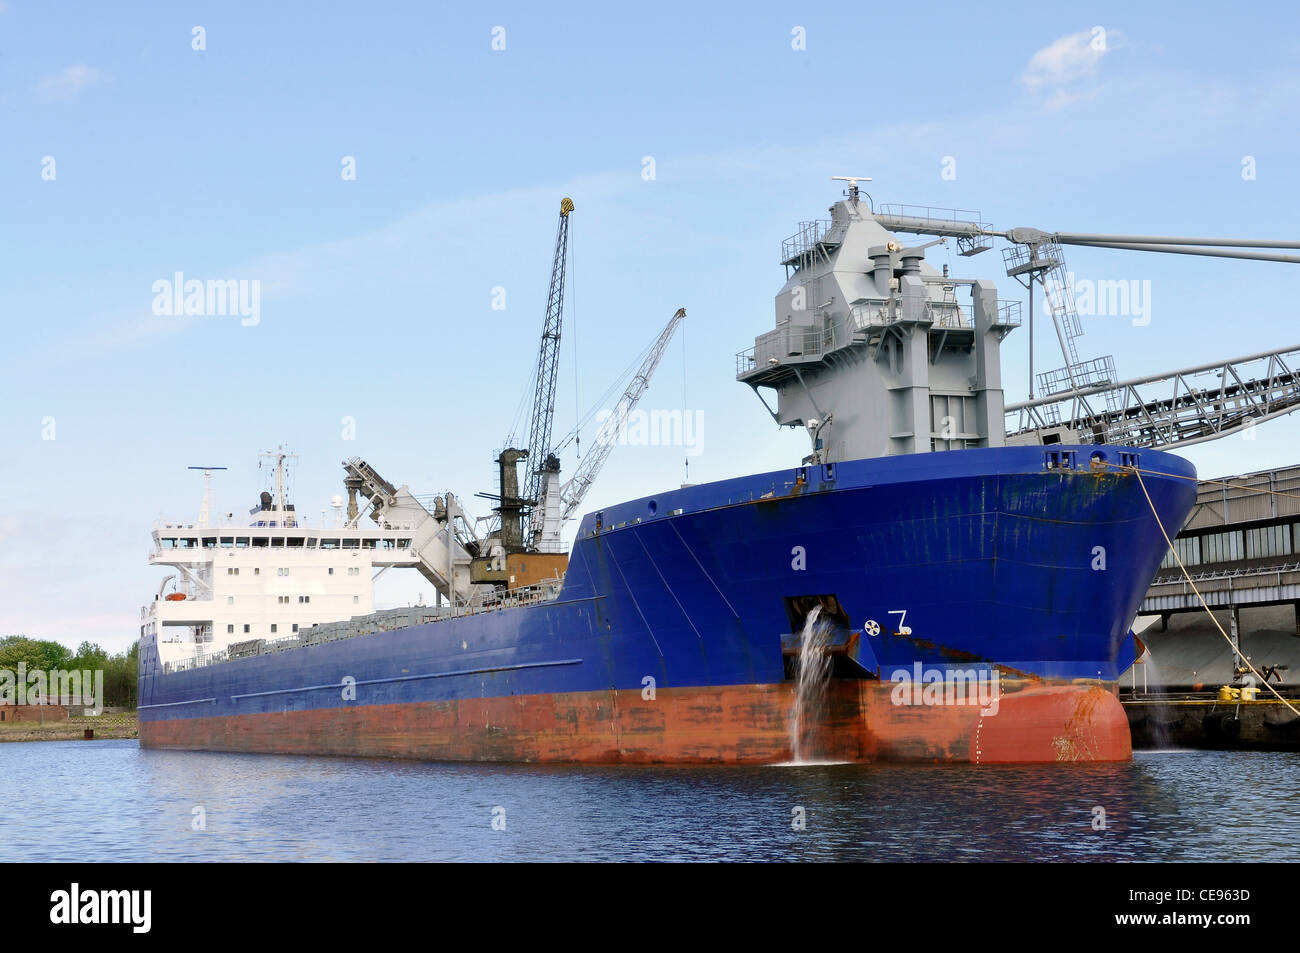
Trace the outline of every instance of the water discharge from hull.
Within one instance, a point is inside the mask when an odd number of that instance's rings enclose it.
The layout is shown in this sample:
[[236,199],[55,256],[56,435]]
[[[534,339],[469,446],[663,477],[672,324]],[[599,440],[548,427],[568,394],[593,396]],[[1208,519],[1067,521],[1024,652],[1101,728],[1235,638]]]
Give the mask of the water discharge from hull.
[[1171,749],[1171,745],[1168,725],[1171,715],[1170,707],[1164,703],[1164,682],[1152,652],[1148,648],[1143,661],[1146,666],[1144,692],[1149,699],[1153,692],[1158,701],[1149,711],[1147,722],[1150,743],[1158,750]]
[[827,647],[834,632],[834,624],[820,619],[821,607],[816,605],[807,615],[801,635],[799,654],[797,658],[797,681],[791,719],[791,742],[792,760],[794,764],[808,764],[817,755],[816,733],[823,716],[832,663]]

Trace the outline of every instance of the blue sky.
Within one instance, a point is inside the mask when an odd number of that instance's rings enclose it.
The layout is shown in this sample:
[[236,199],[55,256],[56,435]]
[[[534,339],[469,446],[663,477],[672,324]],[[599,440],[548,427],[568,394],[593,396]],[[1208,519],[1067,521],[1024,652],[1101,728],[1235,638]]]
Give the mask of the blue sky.
[[[702,450],[689,467],[694,482],[791,465],[806,451],[803,435],[778,431],[746,387],[733,381],[734,355],[772,325],[780,241],[839,197],[830,175],[871,175],[874,199],[978,209],[994,224],[1058,230],[1295,238],[1300,34],[1292,6],[1255,3],[1246,18],[1219,4],[1000,5],[809,7],[762,3],[710,10],[697,5],[589,6],[378,4],[65,4],[4,0],[0,5],[0,262],[4,331],[0,363],[0,631],[125,648],[162,573],[145,563],[152,519],[196,516],[202,486],[188,464],[228,465],[216,486],[219,511],[246,509],[262,486],[256,451],[284,443],[302,455],[294,498],[314,516],[341,490],[339,460],[357,454],[417,492],[492,490],[492,451],[501,445],[535,359],[559,198],[573,196],[573,268],[556,429],[565,432],[681,305],[690,314],[642,406],[702,413]],[[1296,266],[1070,249],[1069,266],[1079,277],[1152,281],[1152,323],[1085,317],[1084,357],[1114,354],[1122,378],[1298,343]],[[153,283],[181,271],[189,278],[259,280],[261,321],[153,315]],[[1253,442],[1232,438],[1186,451],[1207,477],[1300,462],[1300,418],[1264,425]],[[587,499],[591,508],[681,483],[681,447],[619,447]],[[929,257],[961,275],[996,279],[1004,297],[1024,297],[992,254],[964,260],[939,247]],[[1027,334],[1020,330],[1003,347],[1008,402],[1025,396]],[[381,600],[404,601],[428,585],[411,579],[380,590]],[[1038,369],[1060,363],[1047,333],[1038,336]],[[492,288],[506,288],[506,309],[492,310]],[[340,175],[344,156],[355,157],[356,180]],[[505,50],[491,49],[495,26],[505,27]],[[355,419],[356,440],[342,440],[344,417]],[[1244,156],[1254,157],[1256,178],[1242,179]],[[803,27],[807,49],[792,49],[794,28]],[[193,50],[193,27],[202,26],[206,49]],[[1104,27],[1104,53],[1085,42]]]

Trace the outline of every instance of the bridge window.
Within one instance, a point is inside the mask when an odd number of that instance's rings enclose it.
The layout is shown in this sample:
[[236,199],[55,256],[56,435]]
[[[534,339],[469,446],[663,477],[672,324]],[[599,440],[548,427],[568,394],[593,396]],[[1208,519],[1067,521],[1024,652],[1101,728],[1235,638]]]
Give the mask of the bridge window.
[[160,547],[165,550],[177,548],[177,539],[173,538],[164,538],[160,539]]
[[363,548],[368,549],[375,549],[377,545],[378,539],[368,538],[363,540]]
[[220,537],[220,548],[234,548],[234,537]]
[[409,538],[402,538],[397,540],[397,549],[405,549],[409,548],[411,542]]
[[331,539],[324,538],[320,540],[320,549],[336,549],[340,548],[340,539],[335,538]]
[[283,548],[285,543],[284,537],[275,537],[271,539],[271,546]]
[[288,548],[302,548],[304,544],[304,539],[301,537],[290,537],[285,540]]
[[252,546],[256,548],[261,547],[268,547],[268,537],[252,537]]
[[203,537],[203,548],[217,548],[217,537]]
[[359,548],[360,540],[353,538],[345,538],[343,541],[343,549],[350,549],[354,550]]
[[236,537],[236,548],[247,548],[249,545],[249,537]]

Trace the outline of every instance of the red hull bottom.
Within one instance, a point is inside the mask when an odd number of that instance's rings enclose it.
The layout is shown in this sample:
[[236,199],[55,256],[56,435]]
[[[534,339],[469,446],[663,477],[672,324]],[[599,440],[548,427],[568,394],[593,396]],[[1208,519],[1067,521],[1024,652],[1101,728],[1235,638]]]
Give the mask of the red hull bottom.
[[[782,684],[658,690],[653,700],[634,690],[491,698],[142,722],[138,730],[142,747],[287,754],[359,756],[458,761],[587,763],[701,763],[756,764],[791,762],[794,685]],[[1028,684],[1000,696],[995,714],[971,705],[897,705],[889,683],[837,680],[830,685],[820,714],[801,735],[800,756],[805,760],[861,762],[888,761],[1003,763],[1130,760],[1132,751],[1128,720],[1114,692],[1102,686]]]

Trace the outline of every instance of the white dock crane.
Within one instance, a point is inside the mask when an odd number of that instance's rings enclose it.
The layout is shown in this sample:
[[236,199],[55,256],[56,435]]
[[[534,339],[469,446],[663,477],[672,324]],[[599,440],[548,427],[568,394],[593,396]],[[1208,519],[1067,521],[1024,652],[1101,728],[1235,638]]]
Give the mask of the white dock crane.
[[574,515],[617,441],[618,434],[626,424],[628,417],[648,388],[649,382],[677,328],[687,315],[682,307],[673,316],[657,337],[617,403],[614,411],[603,423],[596,439],[596,445],[570,479],[560,486],[558,471],[545,471],[539,510],[542,516],[534,535],[534,547],[541,552],[562,552],[561,534],[563,523]]

